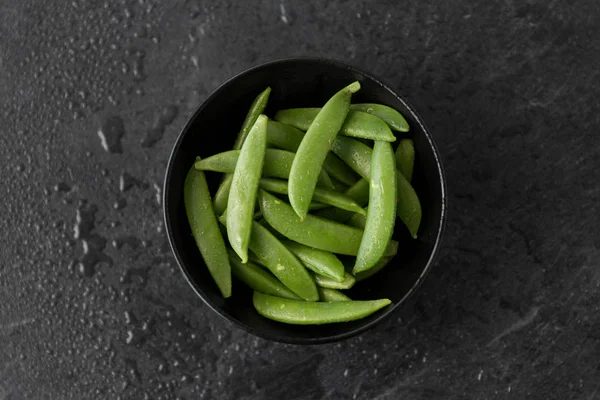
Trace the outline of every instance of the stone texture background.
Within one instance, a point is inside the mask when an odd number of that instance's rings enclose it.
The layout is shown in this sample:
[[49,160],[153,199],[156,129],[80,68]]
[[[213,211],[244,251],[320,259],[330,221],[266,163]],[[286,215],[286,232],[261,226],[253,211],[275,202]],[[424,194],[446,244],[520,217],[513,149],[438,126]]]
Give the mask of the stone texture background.
[[[0,196],[3,213],[0,224],[0,399],[14,399],[593,399],[600,398],[600,221],[599,202],[600,4],[595,0],[573,2],[493,0],[405,1],[302,1],[0,0]],[[450,214],[442,257],[417,296],[402,310],[367,334],[340,343],[313,347],[284,345],[257,339],[227,324],[213,313],[193,294],[176,266],[165,239],[160,201],[163,173],[172,144],[191,110],[225,79],[257,63],[297,55],[325,56],[352,63],[387,79],[412,101],[434,133],[445,163],[450,195]]]

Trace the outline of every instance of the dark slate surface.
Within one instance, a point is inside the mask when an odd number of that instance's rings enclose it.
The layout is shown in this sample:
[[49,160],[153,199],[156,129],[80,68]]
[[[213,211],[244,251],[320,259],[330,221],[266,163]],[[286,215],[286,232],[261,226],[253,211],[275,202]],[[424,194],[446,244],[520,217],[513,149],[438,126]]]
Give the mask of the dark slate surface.
[[[463,1],[273,1],[226,2],[137,0],[89,1],[0,0],[0,137],[2,219],[0,261],[0,398],[5,399],[466,399],[600,399],[600,246],[598,109],[600,104],[600,4],[595,0],[572,2],[467,0]],[[172,144],[190,111],[226,78],[260,62],[295,55],[325,56],[353,63],[391,81],[415,104],[434,134],[444,158],[450,194],[450,216],[442,257],[420,292],[409,305],[369,333],[337,344],[309,347],[275,344],[247,335],[214,315],[190,290],[170,255],[163,230],[160,200],[163,173]]]

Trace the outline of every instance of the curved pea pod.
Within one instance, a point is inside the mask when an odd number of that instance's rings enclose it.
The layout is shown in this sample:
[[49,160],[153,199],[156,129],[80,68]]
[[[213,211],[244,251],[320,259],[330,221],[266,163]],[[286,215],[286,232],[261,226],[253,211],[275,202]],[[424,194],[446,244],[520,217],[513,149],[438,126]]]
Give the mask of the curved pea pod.
[[[369,195],[369,183],[366,179],[361,179],[346,190],[344,194],[355,201],[361,206],[363,206],[368,203]],[[314,215],[341,223],[348,220],[353,214],[352,212],[335,208],[329,208],[318,212]]]
[[[295,154],[285,150],[274,149],[266,148],[262,175],[265,177],[273,177],[277,178],[288,179]],[[240,150],[231,150],[214,155],[198,161],[194,164],[197,170],[211,171],[229,173],[233,173],[239,158]],[[321,171],[318,178],[318,182],[319,186],[333,188],[333,184],[324,171]]]
[[[333,206],[342,209],[359,213],[366,214],[365,210],[350,198],[344,195],[331,190],[316,187],[314,192],[313,199],[316,202]],[[261,188],[274,193],[283,194],[288,194],[289,189],[287,181],[262,178],[259,184]],[[309,204],[309,209],[311,208]]]
[[[348,113],[344,122],[340,129],[340,134],[347,136],[373,140],[381,140],[393,142],[396,140],[388,125],[381,119],[376,116],[361,110],[353,110]],[[291,109],[281,110],[274,116],[276,120],[302,130],[308,130],[321,109],[317,108],[295,108]]]
[[340,282],[343,280],[345,271],[344,266],[338,258],[332,253],[318,249],[312,248],[290,240],[283,240],[282,243],[295,255],[300,259],[307,268],[318,274]]
[[309,214],[303,221],[299,218],[290,205],[277,198],[261,189],[258,194],[258,199],[263,216],[269,225],[288,238],[304,245],[335,253],[349,255],[356,255],[359,247],[363,232],[362,230],[314,216]]
[[372,268],[362,272],[359,272],[354,275],[356,279],[357,283],[371,277],[380,271],[386,266],[390,263],[393,258],[394,257],[389,257],[385,256],[380,260],[378,261],[376,265]]
[[256,197],[264,160],[266,147],[266,127],[267,117],[261,114],[256,121],[242,146],[234,172],[228,200],[227,213],[227,231],[230,244],[245,264],[248,260],[248,245],[250,241]]
[[372,150],[369,146],[355,139],[341,136],[338,136],[333,143],[332,150],[337,156],[364,179],[369,180],[370,178]]
[[336,289],[332,289],[319,287],[317,288],[319,293],[320,301],[324,302],[341,301],[351,301],[351,298]]
[[294,158],[289,178],[289,198],[293,209],[302,219],[306,217],[318,178],[331,144],[336,137],[348,113],[351,95],[360,89],[360,82],[354,82],[334,94],[318,113],[302,140]]
[[259,314],[267,318],[284,323],[302,325],[315,325],[350,321],[360,319],[366,317],[383,308],[392,303],[389,299],[383,299],[364,301],[354,301],[320,302],[308,303],[301,301],[280,298],[255,292],[253,296],[253,303],[255,308]]
[[[272,145],[291,152],[296,152],[304,136],[303,132],[291,126],[275,121],[269,120],[267,127],[267,141]],[[328,153],[323,164],[323,170],[332,178],[334,178],[347,185],[351,185],[357,180],[356,175],[346,164],[333,154]]]
[[395,152],[396,161],[396,165],[399,172],[410,182],[412,179],[414,165],[415,155],[414,142],[410,139],[401,139]]
[[226,174],[223,179],[215,195],[213,200],[214,210],[217,215],[222,215],[225,210],[226,210],[231,186],[231,183],[233,179],[233,174]]
[[231,269],[223,237],[219,229],[205,177],[203,172],[192,167],[186,177],[184,184],[184,201],[186,212],[193,236],[208,269],[224,298],[231,296]]
[[253,126],[257,120],[259,116],[263,113],[267,105],[269,97],[272,89],[268,87],[256,97],[251,105],[242,125],[242,127],[237,137],[233,147],[235,150],[241,149],[243,144],[250,132]]
[[375,141],[372,158],[371,167],[370,192],[369,204],[364,232],[353,273],[365,271],[373,267],[382,258],[391,239],[393,233],[396,216],[396,173],[394,152],[390,143],[382,141]]
[[251,262],[244,264],[236,253],[232,250],[228,248],[228,253],[232,270],[232,274],[238,279],[254,290],[267,294],[280,297],[299,300],[300,298],[293,293],[271,274],[260,267]]
[[354,213],[345,223],[350,226],[354,227],[365,230],[364,229],[366,225],[366,214]]
[[371,103],[364,103],[360,104],[352,104],[350,108],[355,111],[362,111],[373,115],[379,118],[388,124],[391,129],[401,132],[408,132],[410,128],[405,118],[396,110],[388,106]]
[[354,286],[356,281],[355,277],[351,274],[345,271],[342,281],[338,281],[322,275],[314,274],[315,281],[317,285],[324,288],[337,289],[349,289]]

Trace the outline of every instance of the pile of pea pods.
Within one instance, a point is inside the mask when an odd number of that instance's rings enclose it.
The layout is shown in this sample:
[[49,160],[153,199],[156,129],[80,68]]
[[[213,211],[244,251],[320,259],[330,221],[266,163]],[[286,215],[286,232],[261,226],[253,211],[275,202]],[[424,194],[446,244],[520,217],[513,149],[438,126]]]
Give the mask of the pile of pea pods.
[[[421,222],[421,204],[411,184],[415,155],[414,145],[411,139],[399,139],[395,152],[391,144],[397,140],[392,131],[409,132],[409,125],[398,111],[381,104],[351,104],[352,95],[360,89],[360,82],[353,82],[336,93],[320,108],[300,108],[279,110],[271,120],[263,114],[271,91],[269,87],[259,94],[251,105],[232,150],[203,159],[197,158],[184,183],[184,202],[192,233],[208,269],[224,298],[232,296],[232,275],[254,290],[253,303],[259,314],[270,319],[291,324],[321,324],[350,321],[363,318],[391,304],[389,299],[358,301],[350,299],[343,291],[378,272],[396,255],[398,244],[392,237],[397,217],[415,239]],[[203,171],[224,173],[220,186],[212,197]]]

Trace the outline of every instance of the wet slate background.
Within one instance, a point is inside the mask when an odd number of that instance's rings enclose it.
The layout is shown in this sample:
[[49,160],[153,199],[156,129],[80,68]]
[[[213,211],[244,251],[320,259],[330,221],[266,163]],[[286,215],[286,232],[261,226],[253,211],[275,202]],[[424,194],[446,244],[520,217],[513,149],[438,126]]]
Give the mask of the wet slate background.
[[[600,248],[598,107],[600,103],[600,3],[594,0],[575,2],[459,0],[451,1],[259,1],[235,2],[134,0],[89,1],[0,0],[0,151],[2,208],[0,266],[0,399],[317,399],[600,399]],[[220,82],[257,63],[298,54],[324,56],[351,62],[391,81],[415,104],[436,137],[446,165],[450,195],[450,217],[441,259],[420,292],[405,308],[367,334],[337,344],[309,347],[282,345],[258,339],[231,327],[208,310],[185,283],[170,254],[163,231],[160,199],[163,174],[170,149],[187,116]]]

